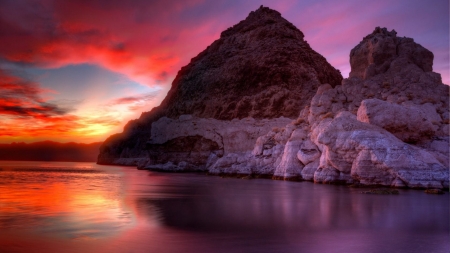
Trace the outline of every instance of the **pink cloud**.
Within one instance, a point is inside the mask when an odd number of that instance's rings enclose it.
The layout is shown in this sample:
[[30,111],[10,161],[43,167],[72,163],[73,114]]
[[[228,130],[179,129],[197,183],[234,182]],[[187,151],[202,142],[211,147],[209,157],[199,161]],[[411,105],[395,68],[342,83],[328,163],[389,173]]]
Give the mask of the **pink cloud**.
[[[168,82],[168,78],[173,76],[180,67],[193,57],[192,52],[199,52],[208,45],[219,32],[211,24],[215,21],[199,22],[194,26],[189,24],[196,21],[190,21],[184,24],[173,18],[199,3],[199,1],[168,1],[164,2],[160,1],[149,2],[145,1],[124,2],[120,1],[35,1],[37,8],[13,3],[2,6],[5,10],[13,12],[0,19],[0,27],[9,36],[0,36],[0,54],[10,61],[17,62],[23,62],[43,67],[58,67],[70,64],[91,63],[100,65],[110,70],[125,74],[134,79],[150,86],[163,82]],[[17,7],[23,11],[14,11]],[[191,38],[196,38],[194,44]]]

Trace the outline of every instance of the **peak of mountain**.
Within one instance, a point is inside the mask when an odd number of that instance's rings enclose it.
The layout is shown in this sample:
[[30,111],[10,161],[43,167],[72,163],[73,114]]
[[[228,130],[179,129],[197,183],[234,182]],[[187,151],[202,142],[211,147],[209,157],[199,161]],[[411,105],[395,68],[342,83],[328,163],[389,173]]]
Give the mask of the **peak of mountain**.
[[250,12],[250,13],[246,19],[238,23],[222,32],[220,37],[223,38],[239,33],[244,33],[251,30],[278,23],[282,25],[300,33],[301,34],[301,38],[303,41],[303,33],[297,28],[289,22],[283,18],[279,12],[271,9],[267,7],[262,6],[255,11]]
[[190,63],[179,71],[167,96],[160,106],[166,117],[177,117],[184,114],[190,114],[200,117],[227,120],[249,117],[260,118],[273,118],[281,116],[292,118],[297,118],[300,109],[308,103],[316,88],[323,83],[328,83],[334,86],[340,84],[342,77],[339,71],[330,65],[325,58],[313,50],[303,38],[304,34],[277,12],[266,7],[261,7],[257,10],[250,13],[246,19],[221,33],[221,37],[192,59]]

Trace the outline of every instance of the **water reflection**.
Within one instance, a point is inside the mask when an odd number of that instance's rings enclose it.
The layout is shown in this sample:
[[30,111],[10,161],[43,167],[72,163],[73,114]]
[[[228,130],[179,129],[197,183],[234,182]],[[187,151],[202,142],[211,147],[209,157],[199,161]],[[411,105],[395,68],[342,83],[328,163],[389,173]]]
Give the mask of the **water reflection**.
[[6,165],[3,161],[0,176],[0,225],[2,229],[32,228],[42,233],[53,233],[63,236],[73,238],[82,236],[87,237],[101,237],[115,232],[120,228],[131,222],[130,214],[121,202],[122,180],[120,174],[107,172],[99,169],[93,169],[92,164],[80,163],[59,163],[55,164],[41,163],[26,166],[32,163],[11,163]]
[[142,171],[124,167],[102,166],[89,163],[66,163],[0,162],[0,247],[0,252],[34,252],[36,248],[44,252],[108,252],[323,252],[449,252],[449,196],[427,195],[420,191],[402,190],[400,195],[383,196],[361,194],[361,190],[340,186],[320,185],[307,182],[290,182],[266,180],[247,180],[188,174],[165,174]]
[[[206,231],[220,231],[235,230],[241,232],[267,231],[271,232],[292,230],[301,232],[316,231],[327,231],[351,229],[389,229],[409,231],[414,230],[425,232],[447,232],[449,227],[448,204],[448,197],[426,195],[416,191],[402,191],[402,195],[392,195],[386,196],[361,194],[360,189],[354,189],[343,186],[334,186],[320,185],[308,183],[280,182],[275,183],[267,180],[258,180],[246,181],[231,179],[222,179],[207,177],[198,177],[191,181],[173,180],[172,184],[177,187],[159,187],[158,192],[171,197],[167,198],[141,197],[136,200],[137,210],[141,211],[140,216],[159,214],[162,221],[165,225],[187,230]],[[437,201],[444,201],[442,205],[436,205]],[[429,214],[441,214],[438,217]]]

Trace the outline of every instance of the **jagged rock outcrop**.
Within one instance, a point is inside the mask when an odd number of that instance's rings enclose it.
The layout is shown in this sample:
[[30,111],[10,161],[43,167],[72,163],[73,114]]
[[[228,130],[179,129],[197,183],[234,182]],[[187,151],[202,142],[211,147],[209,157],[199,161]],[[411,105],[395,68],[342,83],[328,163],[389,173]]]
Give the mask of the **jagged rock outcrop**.
[[[333,119],[327,119],[313,130],[318,132],[316,142],[323,147],[318,169],[336,172],[327,179],[331,182],[341,182],[352,183],[356,181],[362,184],[371,185],[422,187],[443,188],[442,182],[448,181],[448,174],[444,173],[447,169],[430,152],[415,146],[406,144],[387,131],[374,125],[358,121],[354,115],[348,112],[341,112]],[[322,177],[315,176],[314,181],[322,182]]]
[[317,88],[325,82],[333,86],[340,85],[342,78],[340,72],[330,65],[325,58],[313,50],[305,40],[302,32],[282,17],[278,12],[262,6],[244,20],[222,32],[220,38],[212,43],[209,47],[192,59],[190,63],[179,71],[168,94],[159,107],[142,114],[138,120],[131,121],[125,128],[123,133],[112,136],[106,140],[100,150],[98,164],[122,164],[129,165],[144,164],[149,158],[146,150],[146,141],[151,137],[151,123],[162,117],[177,118],[182,115],[191,115],[202,118],[210,118],[227,121],[249,117],[256,119],[272,119],[282,117],[294,119],[298,117],[300,110],[309,103]]
[[435,135],[436,130],[439,128],[439,124],[442,120],[433,105],[429,103],[422,105],[399,105],[377,99],[367,99],[362,101],[357,113],[357,118],[359,121],[378,126],[395,135],[399,139],[407,143],[416,143],[428,140]]
[[114,163],[139,163],[140,168],[174,171],[206,171],[212,174],[234,174],[262,176],[290,180],[306,180],[322,183],[336,183],[418,188],[449,188],[449,86],[442,83],[440,74],[432,72],[433,54],[409,38],[396,37],[396,32],[378,27],[350,52],[351,76],[341,81],[339,73],[333,68],[303,40],[303,34],[276,12],[262,6],[245,20],[223,32],[221,37],[179,72],[168,95],[159,107],[130,124],[125,132],[105,144],[98,160]]
[[[309,107],[302,111],[298,120],[305,127],[309,128],[308,138],[298,148],[297,156],[303,167],[300,174],[304,180],[326,183],[358,183],[366,185],[380,185],[398,187],[425,188],[449,188],[449,85],[443,85],[439,74],[432,72],[432,53],[410,39],[396,37],[395,31],[389,32],[384,28],[376,28],[372,34],[365,37],[361,43],[351,51],[350,58],[352,70],[349,78],[343,80],[342,84],[334,87],[327,84],[320,86]],[[290,173],[283,176],[289,178]]]
[[350,77],[358,77],[363,79],[367,79],[373,76],[387,72],[388,69],[397,71],[405,67],[403,66],[412,64],[419,68],[425,72],[430,72],[432,69],[434,55],[428,50],[416,43],[411,38],[399,37],[396,36],[397,32],[393,30],[389,32],[386,28],[377,27],[372,34],[367,35],[350,53],[350,62],[351,68]]

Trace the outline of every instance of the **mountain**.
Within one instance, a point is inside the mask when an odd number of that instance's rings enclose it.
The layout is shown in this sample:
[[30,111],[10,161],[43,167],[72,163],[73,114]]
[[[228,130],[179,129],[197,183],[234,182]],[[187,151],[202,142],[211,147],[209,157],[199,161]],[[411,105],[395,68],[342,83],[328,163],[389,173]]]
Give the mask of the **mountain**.
[[27,144],[22,142],[20,143],[0,144],[0,160],[34,161],[62,161],[85,162],[95,162],[98,154],[99,148],[102,143],[98,142],[87,144],[70,142],[68,143],[63,143],[48,141],[41,142],[37,142]]
[[301,109],[309,103],[317,88],[323,83],[328,83],[334,86],[340,84],[342,80],[340,72],[330,65],[325,58],[313,50],[305,40],[302,32],[282,17],[279,12],[261,6],[258,10],[251,12],[246,19],[222,32],[220,38],[191,60],[187,66],[181,68],[173,82],[167,96],[158,107],[149,112],[143,113],[138,120],[130,121],[122,134],[112,136],[106,140],[101,149],[98,162],[102,164],[134,164],[142,158],[147,159],[147,152],[142,151],[150,137],[151,123],[162,117],[176,118],[184,114],[189,114],[197,117],[224,120],[241,119],[247,117],[258,119],[270,119],[280,117],[297,118]]
[[442,83],[440,74],[433,72],[433,53],[407,37],[398,37],[396,31],[378,27],[350,51],[350,77],[345,79],[304,41],[302,33],[277,12],[266,7],[261,7],[241,22],[223,32],[220,38],[179,71],[168,94],[159,107],[142,114],[139,119],[129,122],[122,133],[110,137],[101,145],[98,164],[136,165],[142,169],[169,171],[201,171],[217,175],[223,174],[250,177],[265,177],[288,180],[306,180],[321,183],[335,183],[417,188],[449,188],[449,86]]

